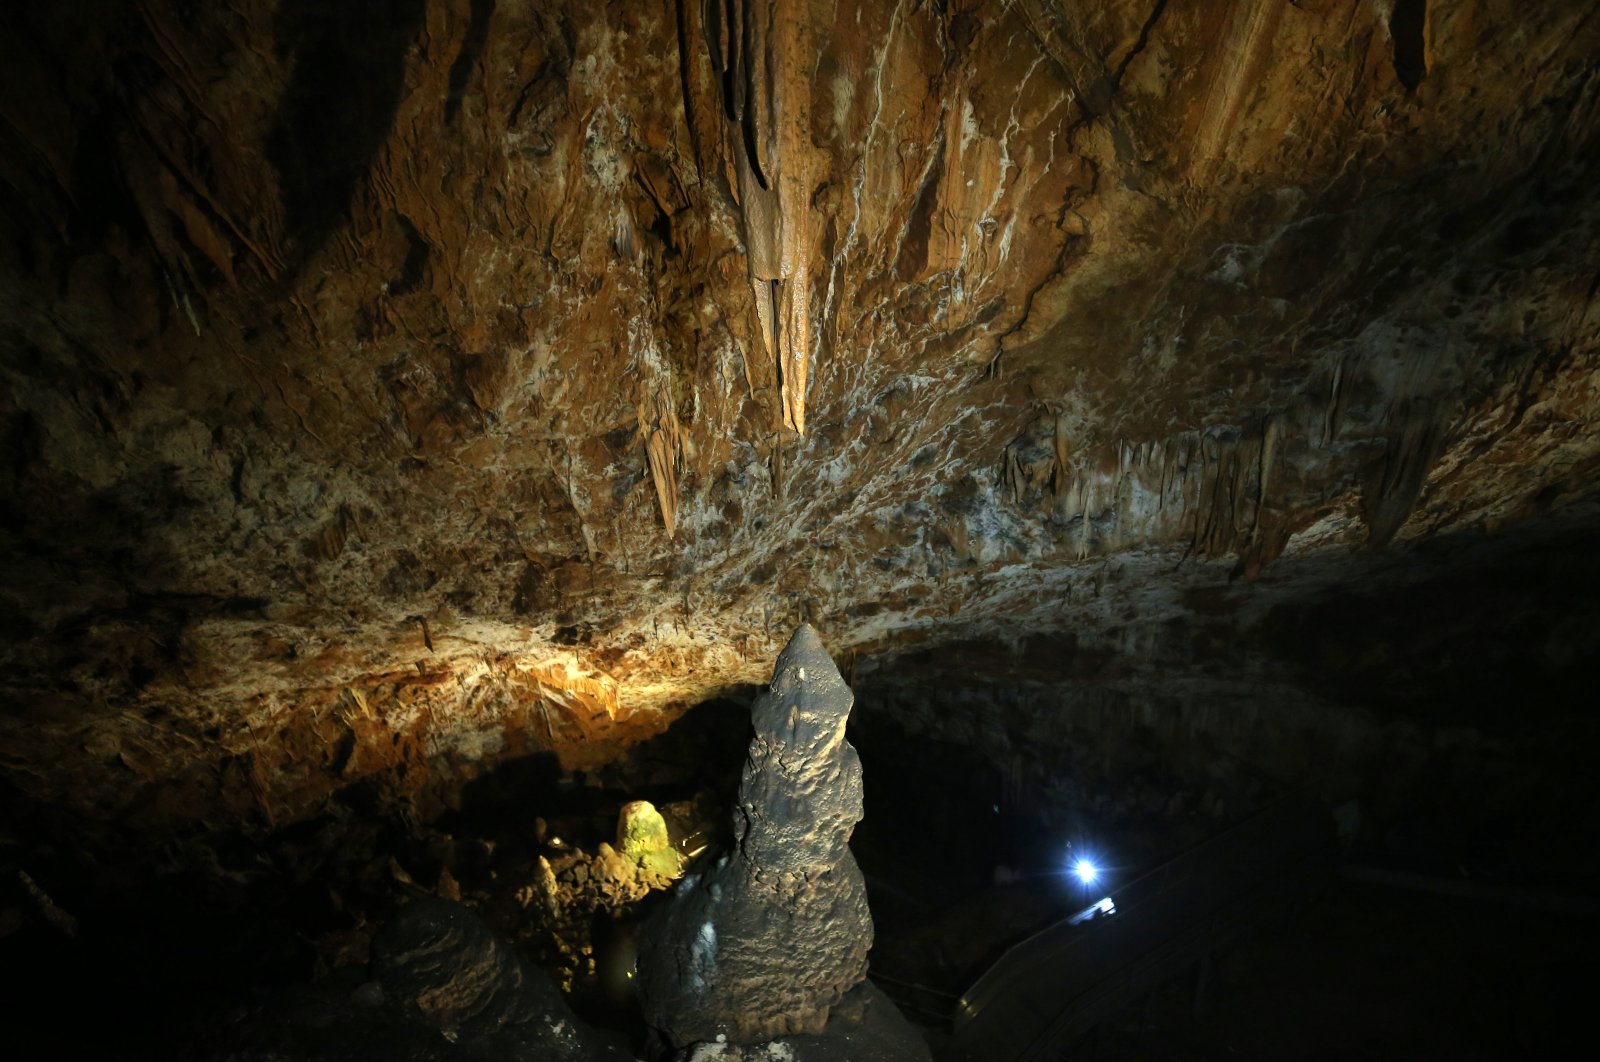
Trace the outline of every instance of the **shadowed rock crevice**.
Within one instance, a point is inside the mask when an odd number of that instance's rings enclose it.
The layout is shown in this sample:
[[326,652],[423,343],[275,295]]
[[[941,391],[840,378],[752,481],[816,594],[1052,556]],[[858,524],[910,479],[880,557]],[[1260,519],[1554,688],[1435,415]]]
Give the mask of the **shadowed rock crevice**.
[[1393,66],[1397,77],[1408,90],[1415,90],[1428,74],[1427,38],[1428,28],[1428,0],[1394,0],[1389,26],[1394,51]]
[[425,11],[425,0],[353,0],[330,5],[316,0],[287,0],[278,10],[274,25],[276,51],[293,65],[293,73],[280,101],[276,123],[266,139],[266,154],[279,173],[287,226],[296,243],[296,262],[303,263],[313,256],[339,224],[348,219],[351,202],[387,137],[404,87],[406,59]]
[[445,115],[446,124],[453,124],[459,115],[462,101],[466,93],[472,72],[482,54],[489,35],[490,27],[497,0],[471,0],[470,19],[465,38],[450,70]]

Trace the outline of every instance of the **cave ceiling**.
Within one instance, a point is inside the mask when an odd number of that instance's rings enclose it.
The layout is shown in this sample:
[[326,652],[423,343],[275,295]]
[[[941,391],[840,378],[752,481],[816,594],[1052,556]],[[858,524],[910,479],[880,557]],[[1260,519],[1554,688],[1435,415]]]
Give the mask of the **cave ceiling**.
[[1401,0],[773,1],[241,0],[102,2],[19,7],[0,36],[0,424],[4,431],[0,772],[28,797],[135,824],[239,813],[278,823],[363,778],[397,787],[537,748],[580,766],[656,731],[692,702],[762,679],[797,621],[813,621],[840,660],[1030,632],[1103,631],[1183,617],[1205,587],[1272,595],[1299,577],[1338,583],[1418,544],[1587,511],[1600,452],[1600,241],[1600,22],[1595,4]]

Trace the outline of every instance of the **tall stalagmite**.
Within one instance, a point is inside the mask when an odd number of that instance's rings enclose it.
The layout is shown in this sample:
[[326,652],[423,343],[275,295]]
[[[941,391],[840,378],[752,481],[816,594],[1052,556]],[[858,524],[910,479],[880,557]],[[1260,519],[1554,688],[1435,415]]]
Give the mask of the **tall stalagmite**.
[[640,994],[646,1020],[678,1046],[725,1037],[733,1043],[757,1043],[796,1033],[822,1033],[834,1004],[864,978],[873,934],[863,878],[847,843],[862,814],[862,774],[858,755],[843,736],[853,697],[812,627],[802,624],[779,657],[770,685],[752,706],[754,731],[735,813],[736,848],[705,873],[687,878],[674,898],[651,918],[641,935],[639,962]]

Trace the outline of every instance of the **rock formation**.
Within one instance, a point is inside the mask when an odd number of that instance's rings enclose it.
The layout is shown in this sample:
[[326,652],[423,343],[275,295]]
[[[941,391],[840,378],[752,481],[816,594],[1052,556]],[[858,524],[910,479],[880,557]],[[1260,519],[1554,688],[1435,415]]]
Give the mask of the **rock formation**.
[[687,876],[672,899],[647,921],[640,934],[639,963],[640,996],[646,1020],[677,1047],[700,1042],[760,1043],[791,1034],[824,1032],[831,1008],[864,978],[873,935],[864,882],[848,846],[851,830],[863,813],[860,759],[843,736],[853,697],[811,626],[801,625],[778,658],[770,685],[752,705],[754,731],[735,813],[736,847],[703,873]]
[[616,846],[601,841],[592,855],[577,846],[564,846],[558,854],[538,856],[533,881],[517,890],[516,898],[523,907],[538,910],[549,942],[560,957],[555,965],[563,991],[570,991],[586,979],[599,976],[602,982],[631,981],[633,962],[604,964],[595,934],[597,912],[606,912],[614,926],[617,919],[633,917],[634,908],[655,890],[669,889],[682,873],[683,859],[670,842],[667,825],[661,813],[646,800],[626,803],[618,814]]
[[303,989],[269,1001],[220,1037],[226,1043],[205,1056],[212,1062],[394,1062],[512,1062],[532,1058],[557,1062],[623,1062],[632,1056],[601,1033],[580,1023],[543,971],[531,967],[464,905],[430,897],[404,907],[374,938],[369,980],[362,981],[359,967],[346,967]]
[[[810,103],[809,67],[815,59],[811,6],[806,0],[712,0],[702,6],[688,2],[680,6],[688,40],[703,37],[715,82],[716,118],[694,112],[700,98],[686,102],[690,124],[713,123],[716,156],[723,160],[729,188],[740,210],[750,282],[759,325],[756,335],[769,357],[776,359],[783,424],[803,434],[811,341],[809,291],[813,242],[808,231],[811,186]],[[691,53],[683,58],[691,77],[705,66],[702,56]],[[707,138],[697,129],[697,148]]]
[[[528,756],[590,774],[664,731],[691,707],[759,683],[797,622],[822,627],[875,714],[986,755],[1018,789],[1070,804],[1152,746],[1182,759],[1195,805],[1216,806],[1209,771],[1239,762],[1402,813],[1426,801],[1443,824],[1482,777],[1518,779],[1483,827],[1591,805],[1589,670],[1600,644],[1600,14],[1587,2],[1504,0],[616,0],[77,0],[8,5],[0,26],[0,832],[0,881],[53,898],[0,899],[0,925],[95,923],[72,877],[112,900],[128,879],[192,878],[293,897],[344,859],[234,859],[303,826],[330,837],[430,824],[485,772]],[[504,878],[570,924],[594,898],[643,892],[621,851]]]
[[524,1050],[538,1050],[542,1059],[626,1058],[625,1054],[611,1051],[579,1024],[544,972],[531,968],[466,906],[432,897],[411,903],[373,940],[373,974],[386,999],[446,1034],[448,1040],[482,1040],[500,1035],[516,1041]]
[[[917,651],[1015,667],[1068,667],[1043,681],[1102,681],[1114,699],[1104,719],[1238,700],[1239,660],[1220,649],[1257,644],[1279,606],[1307,615],[1323,587],[1401,588],[1406,559],[1459,557],[1453,546],[1567,518],[1592,524],[1600,468],[1600,22],[1589,3],[1219,0],[78,0],[13,6],[0,35],[0,785],[58,843],[198,859],[190,838],[243,829],[259,836],[337,803],[341,793],[426,816],[439,792],[497,763],[546,750],[584,769],[660,732],[688,706],[754,682],[801,618],[821,622],[863,671]],[[975,694],[958,725],[1002,748],[1068,722],[1068,712],[1003,721]],[[1315,715],[1300,683],[1307,650],[1286,644],[1249,682],[1273,687],[1270,706]],[[917,683],[927,670],[899,668],[906,708],[947,724]],[[1020,629],[1061,651],[1009,653]],[[1361,712],[1376,679],[1336,696]]]
[[746,1045],[723,1042],[700,1043],[684,1052],[684,1062],[887,1062],[930,1062],[931,1052],[921,1033],[905,1019],[890,999],[870,981],[865,981],[846,995],[833,1009],[825,1033],[782,1037],[764,1044]]
[[681,868],[682,860],[677,850],[672,847],[666,822],[662,815],[649,801],[627,802],[619,812],[616,849],[626,858],[633,860],[639,870],[657,878],[676,878]]

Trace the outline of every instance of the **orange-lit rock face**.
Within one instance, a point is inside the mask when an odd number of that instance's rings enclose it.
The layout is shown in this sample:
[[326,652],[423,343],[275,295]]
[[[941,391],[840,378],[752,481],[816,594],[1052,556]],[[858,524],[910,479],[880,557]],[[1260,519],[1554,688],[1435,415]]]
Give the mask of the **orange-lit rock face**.
[[379,777],[402,789],[521,750],[554,747],[575,764],[661,728],[682,704],[765,673],[784,633],[810,617],[838,654],[1039,627],[1080,628],[1183,615],[1186,589],[1259,574],[1277,559],[1508,523],[1583,500],[1596,464],[1595,85],[1600,20],[1579,4],[1121,3],[815,1],[496,4],[491,0],[123,5],[106,0],[17,15],[0,41],[5,477],[4,771],[27,794],[148,821],[258,810],[278,822],[348,782]]

